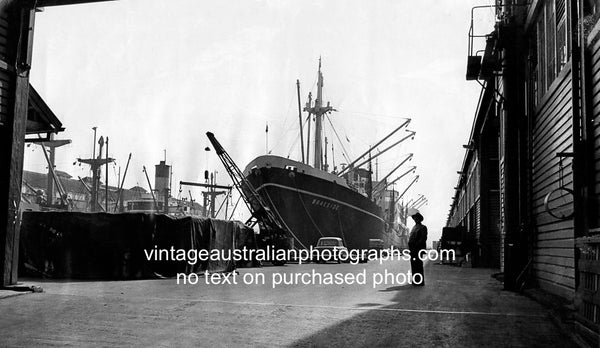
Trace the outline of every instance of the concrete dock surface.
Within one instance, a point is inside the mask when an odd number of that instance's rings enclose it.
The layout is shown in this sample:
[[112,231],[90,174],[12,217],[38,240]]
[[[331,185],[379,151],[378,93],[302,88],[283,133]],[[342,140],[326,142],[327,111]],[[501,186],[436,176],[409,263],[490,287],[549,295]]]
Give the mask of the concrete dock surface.
[[[128,281],[69,281],[22,279],[23,284],[42,286],[44,292],[11,297],[11,291],[0,291],[0,346],[19,347],[48,346],[97,346],[224,347],[244,346],[253,347],[285,346],[304,347],[431,347],[550,347],[575,347],[567,333],[553,324],[548,310],[525,296],[502,290],[502,284],[490,276],[496,270],[464,268],[428,263],[425,268],[426,286],[418,287],[408,284],[382,284],[373,288],[371,281],[373,274],[408,272],[410,267],[407,261],[398,260],[385,262],[373,261],[366,264],[309,264],[243,269],[237,274],[238,284],[206,285],[203,278],[195,285],[177,285],[175,279]],[[366,273],[369,280],[366,285],[281,285],[274,288],[270,280],[263,285],[245,285],[240,281],[246,273],[263,273],[268,281],[275,274],[312,272],[313,268],[317,272]]]

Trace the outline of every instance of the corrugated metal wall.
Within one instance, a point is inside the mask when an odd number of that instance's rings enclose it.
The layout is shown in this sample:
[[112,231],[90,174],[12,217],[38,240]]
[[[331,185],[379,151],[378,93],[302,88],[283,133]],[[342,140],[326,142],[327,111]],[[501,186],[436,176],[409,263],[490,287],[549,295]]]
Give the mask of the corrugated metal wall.
[[[573,135],[572,126],[571,68],[569,63],[554,81],[539,104],[533,121],[532,144],[532,220],[535,236],[533,267],[534,274],[541,288],[550,292],[567,297],[572,297],[575,285],[574,276],[574,233],[572,220],[563,221],[550,216],[544,209],[544,198],[551,191],[559,187],[559,159],[556,155],[557,152],[572,152]],[[570,158],[563,158],[563,184],[572,190],[572,171]],[[572,204],[572,195],[566,195],[567,204]]]

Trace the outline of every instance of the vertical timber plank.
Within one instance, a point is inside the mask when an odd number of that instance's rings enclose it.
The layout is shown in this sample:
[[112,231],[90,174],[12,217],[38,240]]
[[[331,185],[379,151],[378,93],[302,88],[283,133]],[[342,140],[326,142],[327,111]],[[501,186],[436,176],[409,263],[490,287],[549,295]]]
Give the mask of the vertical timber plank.
[[21,192],[24,146],[28,106],[29,86],[29,71],[31,63],[34,23],[35,11],[26,5],[19,9],[14,9],[15,13],[13,19],[16,23],[11,43],[16,49],[14,85],[14,97],[5,127],[7,136],[0,150],[6,153],[2,156],[3,162],[8,161],[8,166],[1,169],[2,180],[0,189],[4,200],[5,210],[0,216],[0,241],[4,246],[1,258],[2,286],[17,284],[18,266],[19,236],[19,206],[21,198]]

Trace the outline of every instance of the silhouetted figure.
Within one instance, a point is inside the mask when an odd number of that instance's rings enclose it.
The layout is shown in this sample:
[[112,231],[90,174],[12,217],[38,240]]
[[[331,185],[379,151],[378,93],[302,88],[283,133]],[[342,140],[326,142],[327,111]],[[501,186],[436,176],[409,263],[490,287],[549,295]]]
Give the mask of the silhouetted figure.
[[423,217],[418,211],[410,216],[415,221],[415,225],[410,232],[408,244],[411,258],[411,268],[413,276],[413,284],[415,285],[424,286],[423,261],[419,257],[419,252],[426,249],[427,231],[427,227],[422,224]]

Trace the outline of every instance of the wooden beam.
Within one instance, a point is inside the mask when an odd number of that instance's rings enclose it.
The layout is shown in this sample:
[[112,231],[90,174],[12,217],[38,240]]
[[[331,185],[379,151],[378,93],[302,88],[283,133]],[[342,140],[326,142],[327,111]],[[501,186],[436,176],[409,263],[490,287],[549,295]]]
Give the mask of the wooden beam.
[[47,147],[52,148],[60,147],[66,145],[71,144],[72,141],[70,139],[62,140],[55,140],[54,139],[47,141],[43,141],[37,144],[42,144]]
[[115,0],[38,0],[37,5],[37,7],[61,6],[68,5],[73,5],[91,3],[100,2],[113,1],[117,1]]
[[35,12],[32,8],[12,8],[13,14],[11,20],[10,44],[15,48],[16,54],[14,58],[16,68],[10,88],[14,93],[14,97],[11,101],[12,105],[8,114],[7,121],[2,130],[5,136],[0,149],[0,201],[0,270],[1,286],[15,285],[17,282],[19,240],[19,206],[21,199],[21,192],[24,146],[28,106],[29,82],[29,72],[31,61]]

